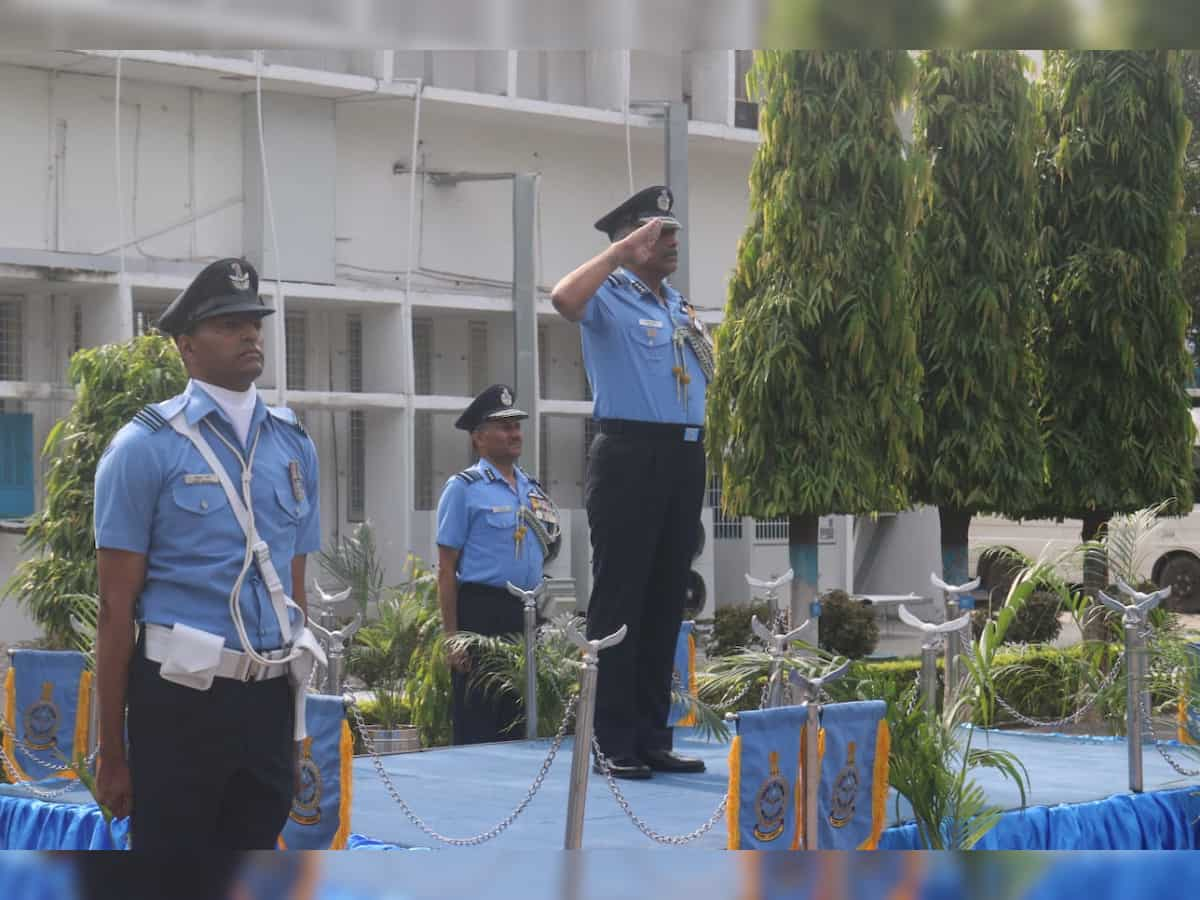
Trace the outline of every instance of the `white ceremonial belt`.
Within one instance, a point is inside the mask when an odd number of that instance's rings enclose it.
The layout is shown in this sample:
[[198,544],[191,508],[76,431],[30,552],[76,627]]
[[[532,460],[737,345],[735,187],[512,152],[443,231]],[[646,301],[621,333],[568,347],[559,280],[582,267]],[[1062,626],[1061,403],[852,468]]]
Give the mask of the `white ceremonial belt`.
[[[288,674],[289,662],[283,662],[265,665],[254,660],[246,653],[222,648],[217,666],[213,673],[216,676],[244,682],[268,680]],[[155,624],[145,624],[143,628],[145,636],[145,654],[147,659],[153,662],[161,663],[166,659],[173,628]],[[274,659],[287,656],[288,650],[260,651],[259,655]]]

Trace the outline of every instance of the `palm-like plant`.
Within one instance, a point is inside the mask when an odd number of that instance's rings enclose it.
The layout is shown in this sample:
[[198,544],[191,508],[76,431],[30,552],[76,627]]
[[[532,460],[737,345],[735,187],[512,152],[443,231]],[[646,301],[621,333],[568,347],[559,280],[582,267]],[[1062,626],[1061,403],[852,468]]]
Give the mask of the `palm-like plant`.
[[[568,615],[559,617],[540,628],[535,647],[538,722],[538,735],[547,737],[557,732],[571,697],[577,693],[579,676],[578,650],[566,637],[566,626],[569,622],[582,632],[583,622]],[[460,632],[447,640],[447,647],[471,652],[474,660],[471,682],[492,698],[503,695],[519,699],[524,698],[526,667],[523,637],[519,635],[485,636],[468,632]],[[719,714],[698,697],[677,689],[672,689],[671,704],[683,704],[696,716],[695,733],[703,739],[726,741],[728,730]],[[520,724],[514,720],[508,727],[510,731]]]
[[370,523],[364,522],[356,526],[351,536],[342,538],[334,543],[332,547],[319,553],[318,560],[323,570],[342,586],[351,588],[351,595],[364,615],[368,609],[368,604],[379,601],[383,588],[384,571],[379,559],[374,533]]

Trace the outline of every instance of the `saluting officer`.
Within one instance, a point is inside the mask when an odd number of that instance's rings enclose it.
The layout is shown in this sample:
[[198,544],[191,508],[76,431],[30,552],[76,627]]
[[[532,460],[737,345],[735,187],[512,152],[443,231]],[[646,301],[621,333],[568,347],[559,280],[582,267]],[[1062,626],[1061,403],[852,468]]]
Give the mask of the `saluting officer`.
[[[529,416],[515,407],[513,393],[507,385],[493,385],[478,395],[455,423],[457,428],[468,431],[479,462],[447,480],[437,509],[438,590],[444,635],[451,636],[460,630],[494,637],[523,631],[523,602],[508,592],[508,582],[529,592],[543,581],[543,566],[557,555],[560,545],[559,511],[538,483],[515,464],[522,450],[521,421]],[[517,739],[523,736],[524,713],[519,697],[486,693],[470,680],[474,661],[462,653],[452,655],[453,707],[453,737],[455,745]]]
[[565,318],[581,325],[583,355],[600,431],[592,444],[586,489],[586,504],[593,551],[593,586],[588,612],[588,636],[600,637],[626,625],[629,633],[621,644],[601,652],[595,714],[595,735],[616,777],[649,778],[652,770],[695,773],[704,769],[703,761],[674,754],[668,721],[674,652],[684,609],[686,580],[696,545],[705,481],[703,434],[706,387],[712,376],[712,345],[693,308],[665,279],[677,268],[680,224],[671,214],[674,195],[663,185],[641,190],[594,224],[611,239],[610,247],[557,282],[552,294],[553,305]]
[[[274,312],[261,303],[256,270],[243,259],[224,259],[207,266],[161,316],[157,326],[174,339],[190,378],[183,394],[145,408],[115,436],[98,466],[95,489],[95,526],[100,594],[97,658],[100,716],[99,797],[118,817],[132,813],[134,849],[206,848],[273,849],[288,816],[293,796],[296,728],[303,730],[301,686],[293,693],[289,681],[320,652],[305,625],[305,555],[320,548],[316,448],[290,411],[265,407],[253,383],[263,370],[262,318]],[[123,738],[128,707],[129,759]]]

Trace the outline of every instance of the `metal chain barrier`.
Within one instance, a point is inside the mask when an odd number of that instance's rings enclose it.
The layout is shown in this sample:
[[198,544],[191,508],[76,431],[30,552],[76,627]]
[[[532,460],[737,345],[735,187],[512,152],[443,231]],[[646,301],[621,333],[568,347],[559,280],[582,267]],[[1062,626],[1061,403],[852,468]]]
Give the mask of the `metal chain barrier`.
[[0,747],[0,767],[7,771],[11,781],[14,786],[26,791],[38,798],[44,800],[58,800],[70,792],[77,789],[79,785],[78,779],[70,779],[64,787],[58,789],[50,790],[36,787],[33,783],[19,778],[18,771],[14,763],[8,756],[1,745]]
[[698,839],[710,831],[724,816],[728,800],[728,793],[724,794],[714,812],[706,822],[694,831],[683,835],[664,835],[650,828],[632,809],[628,801],[620,790],[613,775],[609,761],[600,748],[598,741],[593,736],[592,745],[593,751],[607,782],[610,791],[618,804],[638,830],[647,837],[659,843],[674,846],[682,846]]
[[1027,716],[1017,710],[996,692],[994,695],[997,702],[1003,709],[1021,723],[1033,727],[1059,727],[1070,724],[1075,724],[1093,707],[1103,694],[1115,681],[1123,666],[1125,655],[1123,650],[1115,660],[1113,666],[1102,681],[1091,698],[1075,711],[1069,715],[1057,720],[1039,720]]
[[523,813],[541,787],[562,744],[577,707],[577,696],[572,696],[558,730],[553,740],[547,756],[524,798],[505,819],[486,831],[468,838],[455,838],[442,835],[429,826],[406,803],[387,774],[370,734],[366,731],[362,716],[356,705],[351,705],[351,710],[364,745],[371,756],[375,769],[391,797],[401,808],[405,815],[413,825],[430,837],[445,844],[463,847],[480,845],[500,835]]
[[[40,753],[48,752],[43,748],[33,748],[20,738],[16,729],[12,728],[2,715],[0,715],[0,732],[10,735],[15,745],[29,756],[36,764],[54,771],[64,771],[75,767],[70,762],[48,761],[41,758]],[[91,766],[94,762],[99,750],[99,746],[84,758],[85,765]]]
[[1192,770],[1183,768],[1165,749],[1164,742],[1158,738],[1155,732],[1153,720],[1145,698],[1145,692],[1139,692],[1139,702],[1144,720],[1151,735],[1155,749],[1165,762],[1179,775],[1186,778],[1200,777],[1200,769]]
[[[1122,650],[1117,656],[1111,669],[1104,677],[1091,698],[1069,715],[1057,720],[1040,720],[1025,715],[1015,708],[997,692],[992,692],[999,706],[1021,724],[1031,727],[1057,728],[1077,723],[1083,715],[1093,708],[1103,694],[1115,681],[1123,666],[1126,651]],[[963,641],[965,655],[975,661],[974,643],[970,641]]]

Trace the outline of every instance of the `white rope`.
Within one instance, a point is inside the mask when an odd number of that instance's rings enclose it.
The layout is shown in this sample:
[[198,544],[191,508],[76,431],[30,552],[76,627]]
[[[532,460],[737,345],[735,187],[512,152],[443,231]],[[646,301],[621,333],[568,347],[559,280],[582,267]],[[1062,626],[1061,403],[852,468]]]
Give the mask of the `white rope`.
[[272,199],[263,124],[261,76],[264,50],[254,50],[255,70],[256,112],[264,197],[275,265],[275,292],[274,299],[275,319],[274,326],[277,405],[286,407],[286,356],[285,315],[281,276],[282,264],[279,248]]
[[126,270],[125,259],[125,236],[123,207],[124,199],[123,193],[120,108],[121,100],[122,66],[122,54],[119,50],[116,57],[115,80],[114,127],[115,161],[115,181],[116,185],[119,251],[119,284],[123,285]]
[[627,50],[623,52],[623,107],[628,185],[629,194],[632,195],[634,191],[634,182],[631,143],[630,109],[631,93],[631,51]]
[[[406,357],[403,385],[408,400],[403,422],[403,442],[407,451],[401,455],[400,465],[405,495],[410,494],[414,488],[415,474],[413,449],[415,445],[415,374],[412,303],[411,298],[412,278],[416,261],[416,203],[419,169],[421,103],[423,92],[423,80],[419,78],[414,81],[414,106],[410,155],[410,181],[408,203],[408,241],[401,325]],[[403,540],[405,549],[412,546],[412,521],[414,504],[411,495],[403,506]]]

